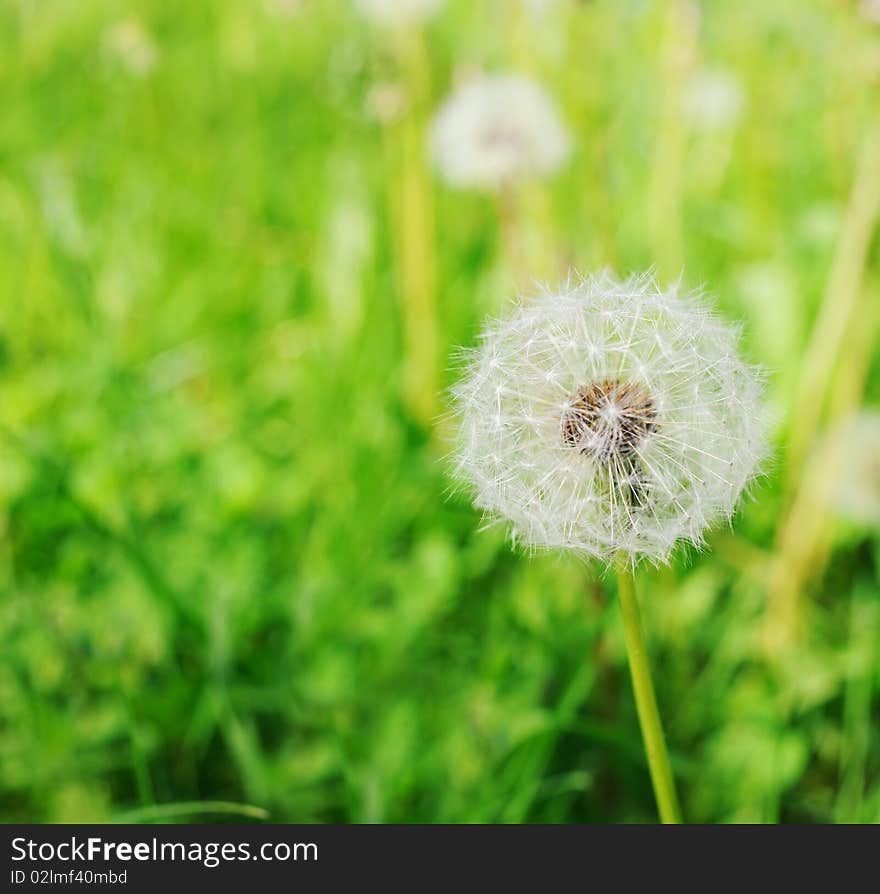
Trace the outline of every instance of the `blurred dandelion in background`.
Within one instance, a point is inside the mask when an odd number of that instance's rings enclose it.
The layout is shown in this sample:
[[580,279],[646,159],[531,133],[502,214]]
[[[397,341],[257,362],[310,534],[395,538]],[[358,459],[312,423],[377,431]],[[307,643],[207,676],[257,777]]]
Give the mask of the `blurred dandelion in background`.
[[859,9],[862,15],[873,22],[880,24],[880,0],[861,0],[859,7]]
[[740,81],[732,72],[719,68],[699,70],[692,74],[683,87],[681,102],[682,114],[686,123],[695,131],[708,132],[734,128],[738,123],[745,108],[746,100],[745,92]]
[[153,71],[159,61],[159,51],[152,37],[141,22],[132,17],[118,22],[110,27],[104,35],[104,46],[107,52],[111,56],[131,74],[137,77],[145,77]]
[[267,14],[276,18],[283,19],[294,19],[303,12],[304,0],[265,0],[264,5],[264,9]]
[[431,132],[431,144],[434,161],[442,177],[453,187],[493,189],[522,178],[553,173],[569,156],[571,149],[570,136],[560,119],[551,97],[537,82],[516,73],[479,76],[459,86],[438,111]]
[[407,109],[409,101],[405,87],[401,83],[393,81],[380,81],[372,85],[366,94],[364,106],[365,112],[368,118],[382,124],[389,125],[400,119]]
[[549,93],[538,83],[525,75],[507,73],[472,76],[459,85],[438,110],[429,134],[431,154],[440,177],[453,188],[478,190],[488,193],[495,202],[501,257],[511,277],[511,286],[520,290],[536,277],[555,277],[559,274],[558,244],[552,210],[535,183],[558,170],[571,154],[572,140]]
[[[837,480],[831,491],[832,506],[839,517],[855,524],[873,529],[880,529],[880,409],[864,409],[846,419],[826,436],[835,442],[835,451],[839,452]],[[816,450],[820,455],[825,452],[820,444]]]
[[444,5],[445,0],[354,0],[356,6],[363,16],[374,21],[378,24],[392,26],[424,21],[435,15]]

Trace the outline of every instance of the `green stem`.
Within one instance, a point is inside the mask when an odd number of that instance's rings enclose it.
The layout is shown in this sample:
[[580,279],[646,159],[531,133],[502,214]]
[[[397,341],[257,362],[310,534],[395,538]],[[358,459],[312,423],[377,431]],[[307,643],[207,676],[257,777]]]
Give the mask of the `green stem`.
[[665,824],[673,824],[682,822],[674,782],[651,677],[649,664],[641,625],[632,569],[626,560],[620,559],[617,564],[618,593],[620,602],[630,669],[637,709],[651,777],[661,822]]

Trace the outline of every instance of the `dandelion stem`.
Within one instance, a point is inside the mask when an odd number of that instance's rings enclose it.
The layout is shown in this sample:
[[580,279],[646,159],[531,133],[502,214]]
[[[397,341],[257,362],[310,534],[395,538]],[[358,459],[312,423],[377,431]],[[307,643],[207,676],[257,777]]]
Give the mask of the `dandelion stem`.
[[522,236],[521,219],[518,197],[513,184],[505,182],[496,193],[501,246],[504,263],[514,288],[523,288],[528,279],[524,267],[524,248]]
[[627,560],[621,557],[617,563],[618,592],[624,628],[630,670],[638,714],[653,786],[661,822],[665,824],[675,824],[681,821],[676,790],[652,681],[639,612],[632,569]]
[[518,292],[535,280],[542,280],[559,276],[558,244],[551,207],[546,194],[537,186],[524,187],[511,182],[500,185],[496,193],[496,202],[502,258],[512,287]]

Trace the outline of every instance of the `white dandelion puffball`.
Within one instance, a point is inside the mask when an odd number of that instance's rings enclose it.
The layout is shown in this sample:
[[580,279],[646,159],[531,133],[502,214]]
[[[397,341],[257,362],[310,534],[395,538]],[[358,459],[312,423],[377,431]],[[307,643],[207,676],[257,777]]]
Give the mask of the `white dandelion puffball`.
[[685,120],[694,130],[708,132],[724,130],[734,127],[740,120],[746,104],[746,96],[742,84],[734,74],[723,69],[705,69],[695,73],[684,85],[681,101],[682,114]]
[[665,561],[679,540],[700,544],[706,527],[720,519],[729,518],[765,452],[760,374],[737,356],[738,330],[719,321],[695,296],[681,296],[675,287],[662,291],[648,275],[619,282],[606,274],[570,281],[558,294],[546,291],[518,303],[509,317],[491,322],[468,361],[464,378],[453,392],[459,425],[457,474],[475,489],[475,504],[492,518],[510,521],[513,540],[533,549],[567,549],[609,561],[621,553],[631,560]]
[[834,439],[835,449],[839,450],[838,478],[832,492],[833,506],[839,516],[857,524],[880,529],[880,410],[864,410],[846,419],[830,436]]
[[355,5],[363,16],[379,24],[386,25],[399,25],[423,21],[429,19],[439,11],[445,0],[355,0]]
[[570,151],[570,140],[551,99],[540,85],[525,77],[514,75],[491,75],[467,82],[458,88],[437,113],[431,133],[431,149],[437,168],[450,185],[461,187],[494,188],[521,177],[550,174],[564,162]]

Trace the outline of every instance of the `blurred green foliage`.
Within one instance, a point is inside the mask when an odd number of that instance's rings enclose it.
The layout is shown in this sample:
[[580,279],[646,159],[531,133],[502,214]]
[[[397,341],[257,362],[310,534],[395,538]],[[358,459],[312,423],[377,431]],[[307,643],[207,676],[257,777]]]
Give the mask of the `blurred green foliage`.
[[[442,421],[431,432],[411,418],[402,399],[401,302],[389,191],[400,174],[381,95],[408,102],[392,39],[339,0],[192,0],[5,0],[0,7],[0,816],[6,821],[102,821],[157,804],[224,799],[265,807],[275,821],[568,822],[652,821],[655,815],[612,592],[601,571],[565,557],[525,557],[511,552],[500,529],[484,530],[465,497],[449,495]],[[655,144],[679,126],[664,118],[670,43],[664,2],[454,2],[424,27],[434,108],[467,67],[526,70],[548,87],[575,137],[574,158],[550,183],[529,186],[545,212],[522,223],[581,270],[609,264],[622,273],[681,259],[688,285],[708,284],[727,316],[745,321],[747,351],[770,370],[769,397],[785,442],[786,414],[838,241],[862,136],[880,96],[880,29],[842,0],[703,3],[691,64],[727,69],[741,82],[747,102],[737,125],[704,134],[679,130],[680,247],[648,224],[657,181]],[[658,690],[687,818],[693,821],[880,821],[878,534],[836,524],[831,531],[828,570],[799,604],[807,634],[772,662],[757,645],[766,602],[763,569],[783,502],[779,459],[736,523],[670,569],[645,569],[640,583]],[[468,344],[512,289],[492,196],[451,191],[435,180],[440,353],[445,387],[454,377],[454,345]],[[880,296],[880,260],[875,243],[862,287],[872,303]],[[876,350],[864,400],[880,400]]]

